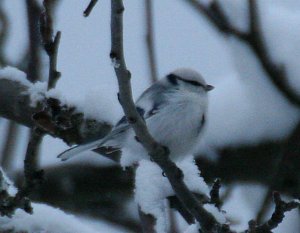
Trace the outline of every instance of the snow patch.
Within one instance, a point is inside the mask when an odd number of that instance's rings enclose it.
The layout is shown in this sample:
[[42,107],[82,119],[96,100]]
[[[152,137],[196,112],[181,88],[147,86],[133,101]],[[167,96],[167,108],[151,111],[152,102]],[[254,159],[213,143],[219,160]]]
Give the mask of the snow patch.
[[43,204],[32,203],[33,211],[34,211],[32,215],[29,214],[20,209],[16,210],[16,211],[12,218],[4,217],[0,217],[0,229],[3,231],[8,230],[12,230],[15,232],[19,232],[40,233],[44,232],[55,233],[72,233],[77,232],[92,233],[96,233],[97,231],[87,225],[83,224],[80,220],[73,216],[65,214],[64,212],[59,209]]
[[4,79],[18,82],[26,86],[30,86],[31,84],[27,79],[25,73],[16,68],[7,66],[1,69],[0,70],[0,79]]
[[199,223],[197,223],[189,225],[185,231],[183,232],[186,233],[199,233],[199,229],[200,229]]
[[17,192],[17,190],[14,186],[12,182],[6,175],[2,168],[0,166],[0,192],[5,190],[6,191],[7,191],[10,196],[15,196]]
[[204,208],[213,215],[218,222],[222,224],[225,224],[227,220],[226,219],[224,213],[220,211],[212,204],[207,204],[203,205]]
[[[170,196],[175,194],[167,178],[163,176],[162,171],[158,165],[150,161],[146,160],[141,160],[138,167],[136,171],[135,184],[135,200],[136,202],[144,213],[153,215],[157,219],[155,228],[158,233],[163,233],[168,231],[168,219],[166,211],[166,197]],[[187,186],[191,191],[202,194],[208,196],[209,192],[209,189],[203,178],[202,178],[197,166],[196,166],[192,157],[191,157],[177,163],[177,166],[183,171],[184,175],[184,181]]]

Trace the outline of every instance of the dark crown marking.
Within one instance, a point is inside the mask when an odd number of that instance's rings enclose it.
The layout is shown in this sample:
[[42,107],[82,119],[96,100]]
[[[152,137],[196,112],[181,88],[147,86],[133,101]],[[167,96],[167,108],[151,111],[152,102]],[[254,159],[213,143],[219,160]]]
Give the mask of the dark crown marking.
[[200,86],[204,88],[205,88],[205,85],[202,84],[196,81],[192,80],[188,80],[181,78],[181,77],[171,73],[171,74],[168,75],[167,78],[170,83],[174,85],[178,85],[178,80],[182,81],[186,83],[188,83],[195,86]]
[[167,78],[170,83],[175,86],[178,85],[178,80],[177,80],[179,77],[173,74],[169,74],[168,76],[167,74]]

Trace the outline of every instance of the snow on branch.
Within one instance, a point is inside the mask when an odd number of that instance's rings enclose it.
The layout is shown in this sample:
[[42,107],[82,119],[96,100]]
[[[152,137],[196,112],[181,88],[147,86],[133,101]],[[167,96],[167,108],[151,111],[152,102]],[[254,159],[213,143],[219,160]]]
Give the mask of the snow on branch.
[[44,204],[30,203],[28,199],[20,199],[19,191],[15,188],[12,182],[8,178],[0,167],[0,232],[11,233],[17,232],[28,233],[38,232],[61,233],[81,232],[90,233],[94,233],[98,232],[91,227],[86,225],[71,215],[69,215],[60,210]]
[[[173,205],[175,196],[175,194],[169,182],[158,165],[150,161],[141,160],[136,171],[135,184],[135,200],[143,213],[153,215],[156,220],[155,226],[156,232],[167,232],[168,226],[168,222],[166,210],[166,204],[165,200],[171,198]],[[225,219],[221,212],[212,206],[208,206],[211,204],[206,203],[209,198],[209,189],[203,178],[200,176],[200,172],[191,157],[175,164],[183,171],[184,177],[184,181],[188,188],[195,194],[199,195],[199,199],[203,200],[203,203],[208,204],[203,208],[208,208],[208,211],[213,213],[214,217],[221,223],[225,223]]]
[[19,193],[20,193],[13,185],[13,184],[8,178],[5,174],[1,167],[0,168],[0,216],[3,216],[12,217],[17,209],[21,209],[28,213],[32,213],[32,209],[31,204],[28,198],[24,197],[20,197]]
[[[32,128],[36,125],[50,135],[56,137],[63,139],[68,144],[81,143],[87,140],[97,137],[106,135],[110,130],[111,126],[108,122],[96,120],[100,117],[90,118],[86,117],[84,112],[82,112],[76,103],[72,104],[68,103],[58,91],[54,90],[47,91],[47,83],[39,82],[33,84],[26,80],[26,74],[12,67],[6,67],[0,71],[0,116],[14,121],[25,126]],[[37,110],[37,103],[43,103],[38,106]]]
[[[118,80],[119,88],[119,100],[128,121],[132,126],[137,137],[141,143],[148,152],[153,161],[157,163],[168,179],[172,188],[167,190],[173,190],[185,209],[196,219],[200,226],[202,232],[231,233],[230,226],[224,223],[224,220],[215,215],[219,211],[218,208],[220,204],[218,200],[219,182],[216,181],[211,192],[212,205],[204,206],[188,188],[184,182],[185,176],[181,169],[169,159],[169,152],[167,148],[157,143],[149,133],[145,123],[136,110],[132,97],[130,80],[131,75],[126,65],[123,48],[123,17],[124,8],[122,0],[111,0],[111,51],[110,56],[115,65],[114,66],[115,72]],[[158,194],[153,196],[161,199],[166,197],[161,192],[153,191],[149,191],[149,187],[139,186],[144,182],[138,182],[141,176],[137,175],[136,182],[137,186],[136,197],[142,211],[145,211],[144,215],[149,214],[155,216],[157,221],[156,225],[161,232],[165,232],[167,222],[164,220],[164,216],[162,203],[158,200],[154,201],[150,198],[150,202],[148,198],[155,192]],[[144,166],[142,172],[136,172],[139,174],[143,174],[148,166]],[[292,207],[284,210],[284,212],[297,207],[292,204]],[[166,190],[162,184],[158,191]],[[159,177],[157,176],[147,176],[147,178],[152,177]],[[254,230],[260,230],[256,226]],[[152,163],[148,161],[144,163]],[[144,192],[143,196],[140,192]],[[148,199],[145,202],[144,198]],[[153,183],[155,184],[159,181]]]
[[131,75],[126,66],[123,48],[123,17],[124,8],[122,0],[111,0],[111,40],[112,44],[110,56],[120,67],[114,66],[115,71],[118,81],[120,102],[128,121],[134,129],[136,135],[153,160],[157,163],[164,172],[169,180],[172,187],[179,199],[187,209],[195,218],[200,224],[204,232],[212,232],[213,229],[221,229],[222,226],[209,211],[207,211],[188,188],[183,181],[184,177],[182,172],[169,158],[169,149],[157,143],[149,133],[145,123],[136,110],[132,97],[130,80]]

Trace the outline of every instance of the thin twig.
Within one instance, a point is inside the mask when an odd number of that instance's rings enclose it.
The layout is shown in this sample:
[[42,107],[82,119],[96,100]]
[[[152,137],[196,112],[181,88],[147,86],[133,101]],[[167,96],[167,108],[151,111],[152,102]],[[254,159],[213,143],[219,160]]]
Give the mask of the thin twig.
[[9,216],[13,215],[16,209],[20,208],[27,212],[31,214],[32,210],[31,203],[28,197],[33,191],[37,184],[41,182],[43,171],[38,171],[37,168],[38,167],[37,162],[39,147],[41,143],[42,137],[38,129],[33,129],[30,133],[30,137],[26,152],[24,163],[24,174],[25,178],[22,186],[14,197],[9,196],[8,192],[0,192],[0,211],[1,215]]
[[12,217],[15,212],[15,210],[19,208],[24,210],[24,211],[28,213],[32,213],[32,209],[31,206],[29,199],[25,197],[21,198],[21,199],[17,197],[18,193],[15,197],[11,196],[8,190],[10,185],[8,181],[6,180],[4,175],[1,169],[0,170],[0,218],[1,216],[5,216]]
[[19,125],[14,121],[9,121],[8,123],[7,134],[5,140],[3,149],[2,149],[1,165],[7,173],[9,173],[12,167],[15,158],[13,157],[14,155],[14,151],[16,146],[17,138],[18,140],[19,129]]
[[83,13],[84,17],[88,17],[96,4],[98,0],[91,0],[89,4]]
[[3,6],[4,5],[4,1],[1,1],[0,6],[0,24],[1,28],[0,33],[0,67],[7,65],[7,60],[4,53],[4,46],[7,40],[8,33],[9,27],[9,25],[8,18]]
[[295,173],[299,169],[294,165],[298,163],[296,160],[300,152],[300,120],[297,125],[284,145],[283,148],[277,157],[273,172],[270,176],[268,191],[264,199],[260,209],[257,215],[256,220],[259,224],[267,212],[270,202],[272,191],[279,188],[284,186],[286,183],[294,191],[290,194],[297,197],[300,192],[300,185],[297,177]]
[[41,10],[36,0],[26,0],[27,14],[28,21],[29,41],[29,63],[27,69],[27,79],[32,82],[36,82],[41,79],[40,78],[40,70],[41,66],[40,55],[40,38],[38,32],[39,17],[40,17]]
[[157,69],[156,58],[155,49],[154,38],[153,19],[153,2],[150,0],[145,0],[145,5],[146,25],[146,42],[148,54],[149,66],[151,77],[152,84],[158,80]]
[[61,33],[62,32],[58,31],[55,36],[53,43],[53,50],[51,55],[49,55],[50,62],[49,73],[48,86],[48,90],[49,90],[55,87],[57,82],[61,75],[62,74],[58,71],[57,70],[57,59],[59,43],[60,43]]
[[110,56],[113,62],[116,75],[118,80],[120,101],[124,112],[128,121],[134,129],[136,135],[139,139],[141,143],[148,152],[150,156],[161,168],[168,178],[173,189],[182,203],[201,225],[203,232],[211,232],[216,229],[220,229],[221,225],[216,220],[213,215],[204,209],[203,207],[191,192],[187,188],[183,181],[183,173],[169,158],[169,150],[155,141],[148,131],[145,123],[136,110],[132,97],[130,80],[131,76],[129,71],[127,69],[124,57],[123,46],[123,14],[124,8],[122,0],[111,0],[111,36],[112,46]]
[[[263,219],[265,219],[265,216],[268,211],[272,200],[271,201],[271,196],[273,188],[273,187],[271,184],[268,188],[267,192],[264,197],[261,205],[256,215],[255,221],[259,224],[262,223]],[[273,175],[272,178],[273,179],[274,179]]]
[[204,5],[204,4],[197,0],[186,0],[184,1],[188,4],[199,13],[202,14],[215,26],[223,33],[228,35],[234,35],[241,39],[246,38],[247,34],[247,33],[241,31],[232,26],[229,22],[218,1],[216,0],[212,1],[210,5],[208,7]]
[[48,86],[48,90],[49,90],[55,87],[56,83],[60,77],[61,73],[57,71],[57,61],[59,42],[60,44],[61,33],[62,32],[58,31],[53,40],[53,21],[52,17],[53,13],[52,13],[54,5],[52,4],[54,4],[52,0],[44,0],[43,4],[44,6],[44,10],[41,15],[40,18],[40,30],[44,48],[49,58],[49,65]]
[[212,188],[210,192],[210,203],[214,204],[220,211],[221,206],[221,202],[219,193],[220,191],[221,186],[221,182],[220,179],[216,179],[213,184]]
[[294,209],[299,208],[300,204],[300,202],[298,201],[284,202],[281,198],[279,193],[278,192],[274,192],[273,194],[273,198],[275,205],[275,209],[270,219],[263,224],[259,226],[256,227],[255,232],[258,233],[262,233],[271,232],[271,230],[275,229],[283,220],[286,212],[290,211]]
[[37,128],[31,129],[29,141],[26,152],[24,163],[24,167],[25,181],[23,186],[20,192],[19,193],[20,197],[25,197],[30,195],[30,193],[35,186],[42,180],[42,176],[43,172],[38,170],[38,158],[39,150],[43,137],[44,133],[40,130]]
[[209,6],[204,6],[200,1],[194,0],[186,0],[186,2],[209,20],[218,30],[226,35],[230,35],[234,36],[242,41],[250,47],[256,56],[261,65],[263,69],[266,73],[273,84],[282,95],[292,104],[300,108],[300,97],[293,89],[289,84],[287,80],[288,80],[287,75],[282,64],[276,64],[270,56],[260,27],[259,20],[258,8],[256,0],[248,0],[249,8],[249,32],[244,32],[234,27],[230,22],[228,18],[225,14],[217,0],[213,1]]

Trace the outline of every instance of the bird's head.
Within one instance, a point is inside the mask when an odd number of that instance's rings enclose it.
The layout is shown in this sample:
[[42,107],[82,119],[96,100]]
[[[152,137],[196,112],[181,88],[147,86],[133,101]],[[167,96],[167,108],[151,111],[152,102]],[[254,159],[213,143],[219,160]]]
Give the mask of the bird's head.
[[205,81],[203,77],[197,72],[191,69],[187,68],[181,68],[175,70],[166,76],[167,81],[169,85],[173,86],[175,89],[193,92],[206,94],[209,90],[210,91],[215,88],[212,85],[208,85]]

